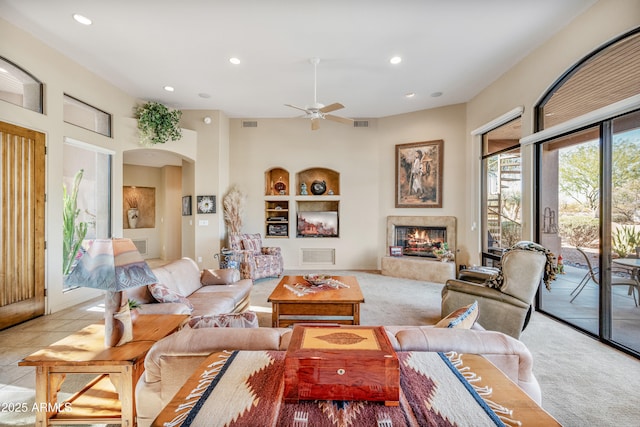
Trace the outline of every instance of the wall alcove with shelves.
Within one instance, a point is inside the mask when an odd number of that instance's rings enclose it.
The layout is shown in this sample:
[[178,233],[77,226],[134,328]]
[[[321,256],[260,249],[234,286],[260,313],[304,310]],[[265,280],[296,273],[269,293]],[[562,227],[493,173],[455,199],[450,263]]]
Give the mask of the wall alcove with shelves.
[[317,167],[301,171],[296,174],[296,238],[322,238],[339,237],[340,174],[336,171],[326,168]]
[[[290,187],[290,174],[285,168],[275,167],[265,171],[265,237],[272,238],[288,238],[290,234],[290,223],[295,223],[294,227],[291,232],[295,231],[295,236],[302,238],[316,238],[339,237],[340,173],[331,169],[318,167],[303,170],[295,174],[295,191]],[[295,205],[295,213],[292,211]]]
[[276,167],[265,171],[265,237],[274,238],[289,238],[289,198],[290,190],[289,179],[290,175],[287,170],[279,167]]
[[[326,168],[315,167],[317,168],[311,168],[301,171],[296,174],[296,194],[300,196],[305,195],[321,196],[340,195],[340,174],[333,170]],[[306,195],[304,189],[304,188],[306,188]]]
[[278,167],[276,167],[265,171],[265,196],[274,196],[276,195],[285,196],[290,194],[289,176],[290,176],[289,172],[285,169]]

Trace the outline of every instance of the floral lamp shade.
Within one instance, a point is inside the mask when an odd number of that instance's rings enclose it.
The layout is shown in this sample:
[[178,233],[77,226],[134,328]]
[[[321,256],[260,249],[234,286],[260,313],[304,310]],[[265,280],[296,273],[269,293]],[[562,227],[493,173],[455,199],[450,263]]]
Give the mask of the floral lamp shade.
[[127,300],[123,297],[122,290],[157,283],[157,279],[130,239],[116,238],[114,239],[100,239],[84,241],[76,264],[65,278],[65,285],[72,287],[88,287],[107,291],[105,298],[105,344],[110,347],[124,344],[132,339],[132,325]]

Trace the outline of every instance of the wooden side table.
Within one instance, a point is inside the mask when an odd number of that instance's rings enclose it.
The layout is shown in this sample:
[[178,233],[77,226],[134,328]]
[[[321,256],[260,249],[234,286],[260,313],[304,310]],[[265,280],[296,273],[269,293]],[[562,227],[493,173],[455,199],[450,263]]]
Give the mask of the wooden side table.
[[[104,343],[104,324],[93,324],[55,343],[28,356],[19,362],[19,366],[36,366],[36,403],[40,409],[36,413],[36,426],[45,426],[67,424],[98,423],[119,424],[126,427],[135,427],[136,421],[134,388],[144,369],[144,357],[155,342],[177,330],[189,316],[185,315],[140,315],[133,327],[133,340],[119,347],[105,348]],[[57,394],[67,374],[79,374],[96,374],[97,377],[64,403],[57,403]]]

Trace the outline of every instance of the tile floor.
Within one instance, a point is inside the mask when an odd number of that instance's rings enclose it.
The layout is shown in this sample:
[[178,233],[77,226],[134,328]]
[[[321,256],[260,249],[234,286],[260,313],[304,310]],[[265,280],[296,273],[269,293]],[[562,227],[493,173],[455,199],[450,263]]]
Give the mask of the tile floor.
[[[35,394],[35,367],[18,367],[18,362],[26,356],[65,337],[74,332],[103,318],[103,298],[98,298],[69,309],[46,316],[40,317],[0,332],[0,427],[11,426],[32,426],[35,422],[35,414],[32,410]],[[86,375],[70,375],[60,392],[60,397],[65,398],[71,395],[71,390],[77,390],[78,382],[85,382],[89,380]]]

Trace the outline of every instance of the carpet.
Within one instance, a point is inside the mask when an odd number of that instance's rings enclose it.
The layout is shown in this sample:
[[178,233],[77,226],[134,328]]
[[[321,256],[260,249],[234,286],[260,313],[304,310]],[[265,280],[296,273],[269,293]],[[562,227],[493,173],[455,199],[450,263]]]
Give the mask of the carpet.
[[[422,352],[398,352],[401,374],[399,406],[385,406],[378,402],[352,401],[302,401],[298,403],[282,403],[285,352],[269,351],[235,351],[228,353],[219,353],[210,358],[211,362],[203,372],[197,385],[186,397],[178,409],[174,420],[163,425],[170,427],[256,426],[261,425],[331,427],[354,427],[379,424],[382,419],[396,426],[504,426],[506,421],[513,425],[519,424],[508,418],[509,410],[481,397],[478,391],[490,397],[490,388],[469,383],[465,378],[470,372],[460,362],[455,353],[450,354]],[[502,418],[494,410],[502,414]]]
[[[534,312],[528,326],[520,338],[533,354],[534,365],[533,369],[542,389],[542,407],[566,427],[599,426],[637,426],[640,419],[640,406],[637,399],[637,380],[640,376],[640,361],[606,345],[542,314]],[[361,306],[361,325],[412,325],[435,324],[441,318],[440,311],[442,284],[384,276],[375,271],[330,271],[334,275],[356,275],[366,301]],[[271,304],[266,301],[280,279],[263,279],[255,282],[251,297],[251,305],[258,313],[260,326],[271,327]],[[312,273],[326,273],[329,271],[288,270],[284,274],[301,275]]]

